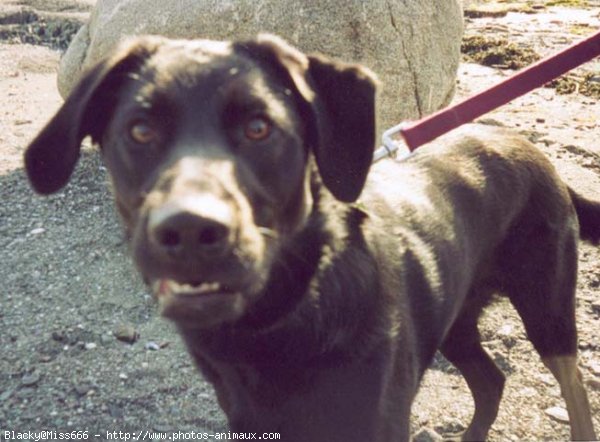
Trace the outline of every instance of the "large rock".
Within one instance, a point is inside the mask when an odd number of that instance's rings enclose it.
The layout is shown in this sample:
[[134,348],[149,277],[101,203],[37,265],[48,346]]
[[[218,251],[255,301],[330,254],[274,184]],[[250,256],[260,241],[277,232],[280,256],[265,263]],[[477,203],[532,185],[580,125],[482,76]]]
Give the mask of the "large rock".
[[382,129],[408,118],[415,118],[432,112],[447,104],[453,96],[462,34],[462,15],[460,0],[352,0],[341,2],[337,0],[310,0],[301,2],[289,0],[181,0],[175,2],[160,0],[98,0],[88,24],[81,28],[62,60],[59,73],[59,89],[63,98],[68,94],[81,72],[104,56],[120,40],[127,35],[156,34],[177,38],[239,39],[251,37],[260,32],[270,32],[280,35],[304,51],[317,52],[344,60],[363,63],[377,72],[384,86],[380,99],[379,121]]

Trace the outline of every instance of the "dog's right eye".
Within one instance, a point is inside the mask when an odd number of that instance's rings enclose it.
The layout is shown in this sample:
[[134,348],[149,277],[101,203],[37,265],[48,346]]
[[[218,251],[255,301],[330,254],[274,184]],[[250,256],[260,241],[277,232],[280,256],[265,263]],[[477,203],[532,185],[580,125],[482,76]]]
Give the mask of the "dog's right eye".
[[267,138],[270,134],[272,129],[272,125],[268,119],[264,117],[255,117],[246,122],[244,129],[244,134],[247,139],[253,141],[261,141]]
[[132,140],[136,143],[141,144],[150,144],[158,140],[159,135],[158,131],[147,122],[145,121],[137,121],[130,125],[129,131],[129,135]]

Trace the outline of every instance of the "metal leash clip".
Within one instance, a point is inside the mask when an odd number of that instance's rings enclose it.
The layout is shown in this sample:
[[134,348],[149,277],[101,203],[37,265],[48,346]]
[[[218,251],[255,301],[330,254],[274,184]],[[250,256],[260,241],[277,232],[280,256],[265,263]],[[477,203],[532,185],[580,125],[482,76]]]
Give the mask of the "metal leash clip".
[[409,124],[407,122],[403,122],[390,128],[383,132],[382,137],[382,146],[375,150],[373,157],[373,163],[378,161],[386,157],[389,157],[396,160],[403,159],[412,153],[402,138],[391,138],[397,134]]

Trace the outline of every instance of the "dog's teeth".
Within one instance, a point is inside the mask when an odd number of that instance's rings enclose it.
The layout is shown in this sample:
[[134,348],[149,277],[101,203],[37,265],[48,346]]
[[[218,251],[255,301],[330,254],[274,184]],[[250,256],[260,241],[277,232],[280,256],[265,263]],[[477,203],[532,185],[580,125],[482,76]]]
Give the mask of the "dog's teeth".
[[165,286],[169,293],[171,293],[179,291],[181,286],[176,282],[172,280],[167,280]]
[[152,284],[152,287],[155,293],[163,295],[170,295],[179,293],[184,294],[188,293],[193,294],[204,294],[217,292],[223,288],[219,282],[207,282],[196,285],[184,283],[179,283],[172,280],[161,280]]
[[216,282],[212,283],[204,283],[198,287],[198,292],[203,293],[215,292],[216,291],[220,288],[220,284]]

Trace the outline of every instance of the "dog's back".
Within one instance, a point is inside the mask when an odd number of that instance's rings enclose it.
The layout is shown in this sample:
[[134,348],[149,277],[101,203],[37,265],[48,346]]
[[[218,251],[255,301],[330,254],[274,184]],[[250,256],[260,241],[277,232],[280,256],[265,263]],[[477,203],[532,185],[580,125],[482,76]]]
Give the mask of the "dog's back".
[[421,345],[419,349],[422,366],[427,368],[436,349],[441,348],[443,354],[461,370],[473,392],[476,404],[476,415],[465,437],[476,440],[485,438],[487,428],[495,418],[504,378],[479,343],[476,319],[494,294],[506,295],[522,317],[530,340],[564,388],[567,383],[575,398],[567,401],[577,437],[592,437],[593,431],[584,392],[574,361],[576,339],[574,301],[577,266],[577,245],[579,238],[597,242],[600,235],[600,204],[583,198],[564,184],[547,158],[532,144],[504,129],[475,125],[458,130],[421,149],[401,162],[384,161],[374,166],[360,201],[373,212],[379,229],[386,232],[380,246],[398,258],[382,260],[386,266],[393,262],[397,267],[387,269],[393,280],[388,286],[398,287],[412,308],[411,317]]

